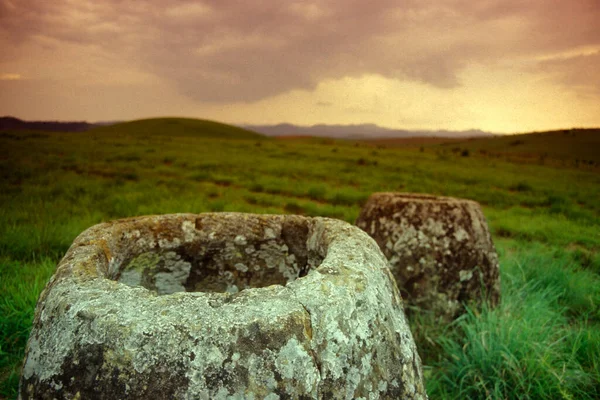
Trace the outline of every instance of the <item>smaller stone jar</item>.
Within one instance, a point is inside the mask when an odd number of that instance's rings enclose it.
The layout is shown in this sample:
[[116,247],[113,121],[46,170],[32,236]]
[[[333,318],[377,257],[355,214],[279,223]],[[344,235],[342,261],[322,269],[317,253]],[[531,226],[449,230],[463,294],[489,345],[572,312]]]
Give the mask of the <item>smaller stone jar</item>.
[[500,298],[500,282],[498,258],[484,216],[478,203],[470,200],[409,193],[374,193],[363,207],[355,224],[368,233],[377,243],[389,261],[398,286],[406,303],[409,316],[414,312],[431,312],[443,321],[449,322],[464,312],[463,303],[479,304],[486,299],[494,306]]

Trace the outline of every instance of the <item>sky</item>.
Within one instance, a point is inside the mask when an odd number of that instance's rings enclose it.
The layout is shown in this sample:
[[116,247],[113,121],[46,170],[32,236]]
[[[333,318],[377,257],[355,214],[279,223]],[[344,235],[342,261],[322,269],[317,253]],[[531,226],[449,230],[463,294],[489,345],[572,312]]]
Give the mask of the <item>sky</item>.
[[204,118],[235,124],[350,124],[373,123],[388,128],[448,130],[480,129],[499,133],[600,126],[600,0],[302,0],[145,0],[0,0],[0,114],[31,120],[67,120],[112,121],[164,116]]

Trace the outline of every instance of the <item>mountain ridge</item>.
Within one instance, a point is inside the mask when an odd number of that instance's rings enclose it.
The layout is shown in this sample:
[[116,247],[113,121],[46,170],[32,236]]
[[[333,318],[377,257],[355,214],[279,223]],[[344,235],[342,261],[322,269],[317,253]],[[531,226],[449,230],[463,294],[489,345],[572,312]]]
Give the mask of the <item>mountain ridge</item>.
[[[317,124],[310,126],[304,126],[287,123],[271,125],[239,124],[228,124],[196,118],[165,117],[140,119],[127,121],[101,121],[92,123],[85,121],[28,121],[10,116],[1,116],[0,121],[0,131],[13,130],[61,132],[84,132],[91,131],[102,132],[105,128],[134,125],[159,123],[165,125],[160,127],[165,129],[167,124],[181,133],[186,130],[195,131],[209,128],[216,133],[224,128],[228,135],[233,134],[232,130],[241,129],[264,136],[277,137],[308,137],[342,139],[359,140],[385,140],[418,138],[439,139],[474,139],[497,138],[522,135],[569,131],[597,131],[599,128],[585,128],[526,132],[503,135],[476,129],[454,131],[450,130],[418,130],[398,129],[382,127],[372,123],[341,125],[343,124]],[[156,127],[145,126],[151,130]]]
[[310,126],[302,126],[286,123],[282,123],[275,125],[238,125],[244,128],[258,132],[268,136],[303,136],[324,137],[344,139],[360,139],[393,138],[428,137],[461,138],[490,137],[498,136],[496,134],[476,129],[458,131],[446,130],[413,130],[386,128],[372,123],[343,125],[339,124],[318,124]]
[[[472,138],[477,137],[493,137],[495,134],[476,129],[460,131],[442,130],[412,130],[385,128],[372,123],[356,124],[318,124],[310,126],[303,126],[287,123],[281,123],[274,125],[226,124],[236,127],[253,131],[266,136],[304,136],[323,137],[343,139],[407,138],[414,137]],[[141,119],[126,121],[111,121],[90,123],[86,121],[28,121],[10,116],[0,117],[0,130],[31,130],[61,132],[83,132],[94,128],[112,126],[125,123],[130,123],[138,121],[157,120],[162,118]],[[203,121],[202,119],[190,118],[177,118],[181,120],[194,121]]]
[[96,126],[96,124],[91,124],[85,121],[27,121],[14,117],[8,116],[0,117],[0,130],[31,130],[40,131],[63,132],[84,132]]

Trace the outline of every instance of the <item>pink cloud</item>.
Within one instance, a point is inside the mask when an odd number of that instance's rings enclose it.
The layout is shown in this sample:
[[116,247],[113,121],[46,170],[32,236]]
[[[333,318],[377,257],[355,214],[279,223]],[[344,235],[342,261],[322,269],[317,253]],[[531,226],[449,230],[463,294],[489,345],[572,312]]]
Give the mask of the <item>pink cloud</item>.
[[[490,0],[475,2],[468,0],[450,0],[431,2],[412,0],[399,1],[381,0],[368,2],[355,0],[289,1],[207,0],[203,2],[150,0],[146,2],[78,0],[0,0],[0,45],[7,49],[0,56],[1,63],[19,56],[18,48],[40,36],[84,46],[92,46],[160,77],[191,98],[202,101],[252,101],[296,89],[312,89],[323,79],[376,74],[392,78],[424,82],[440,88],[461,86],[460,73],[468,64],[508,62],[577,46],[600,44],[600,3],[596,0],[561,1],[557,0]],[[563,82],[593,59],[582,59],[578,65],[571,63],[556,69],[556,80]]]

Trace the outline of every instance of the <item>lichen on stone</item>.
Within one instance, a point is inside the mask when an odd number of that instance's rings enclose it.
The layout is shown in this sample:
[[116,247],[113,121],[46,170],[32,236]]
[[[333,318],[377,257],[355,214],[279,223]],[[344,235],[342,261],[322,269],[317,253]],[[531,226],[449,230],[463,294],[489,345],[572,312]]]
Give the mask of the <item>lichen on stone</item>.
[[21,380],[20,398],[240,399],[326,398],[337,399],[426,399],[420,361],[402,309],[402,302],[384,257],[373,240],[357,228],[340,221],[321,218],[230,213],[182,214],[134,218],[94,226],[78,236],[38,301]]
[[363,207],[355,224],[373,237],[390,263],[391,269],[404,298],[410,306],[409,310],[428,310],[442,320],[448,322],[464,312],[463,304],[479,305],[486,300],[493,306],[498,303],[500,294],[500,281],[498,259],[484,216],[478,204],[470,200],[405,193],[374,193]]

